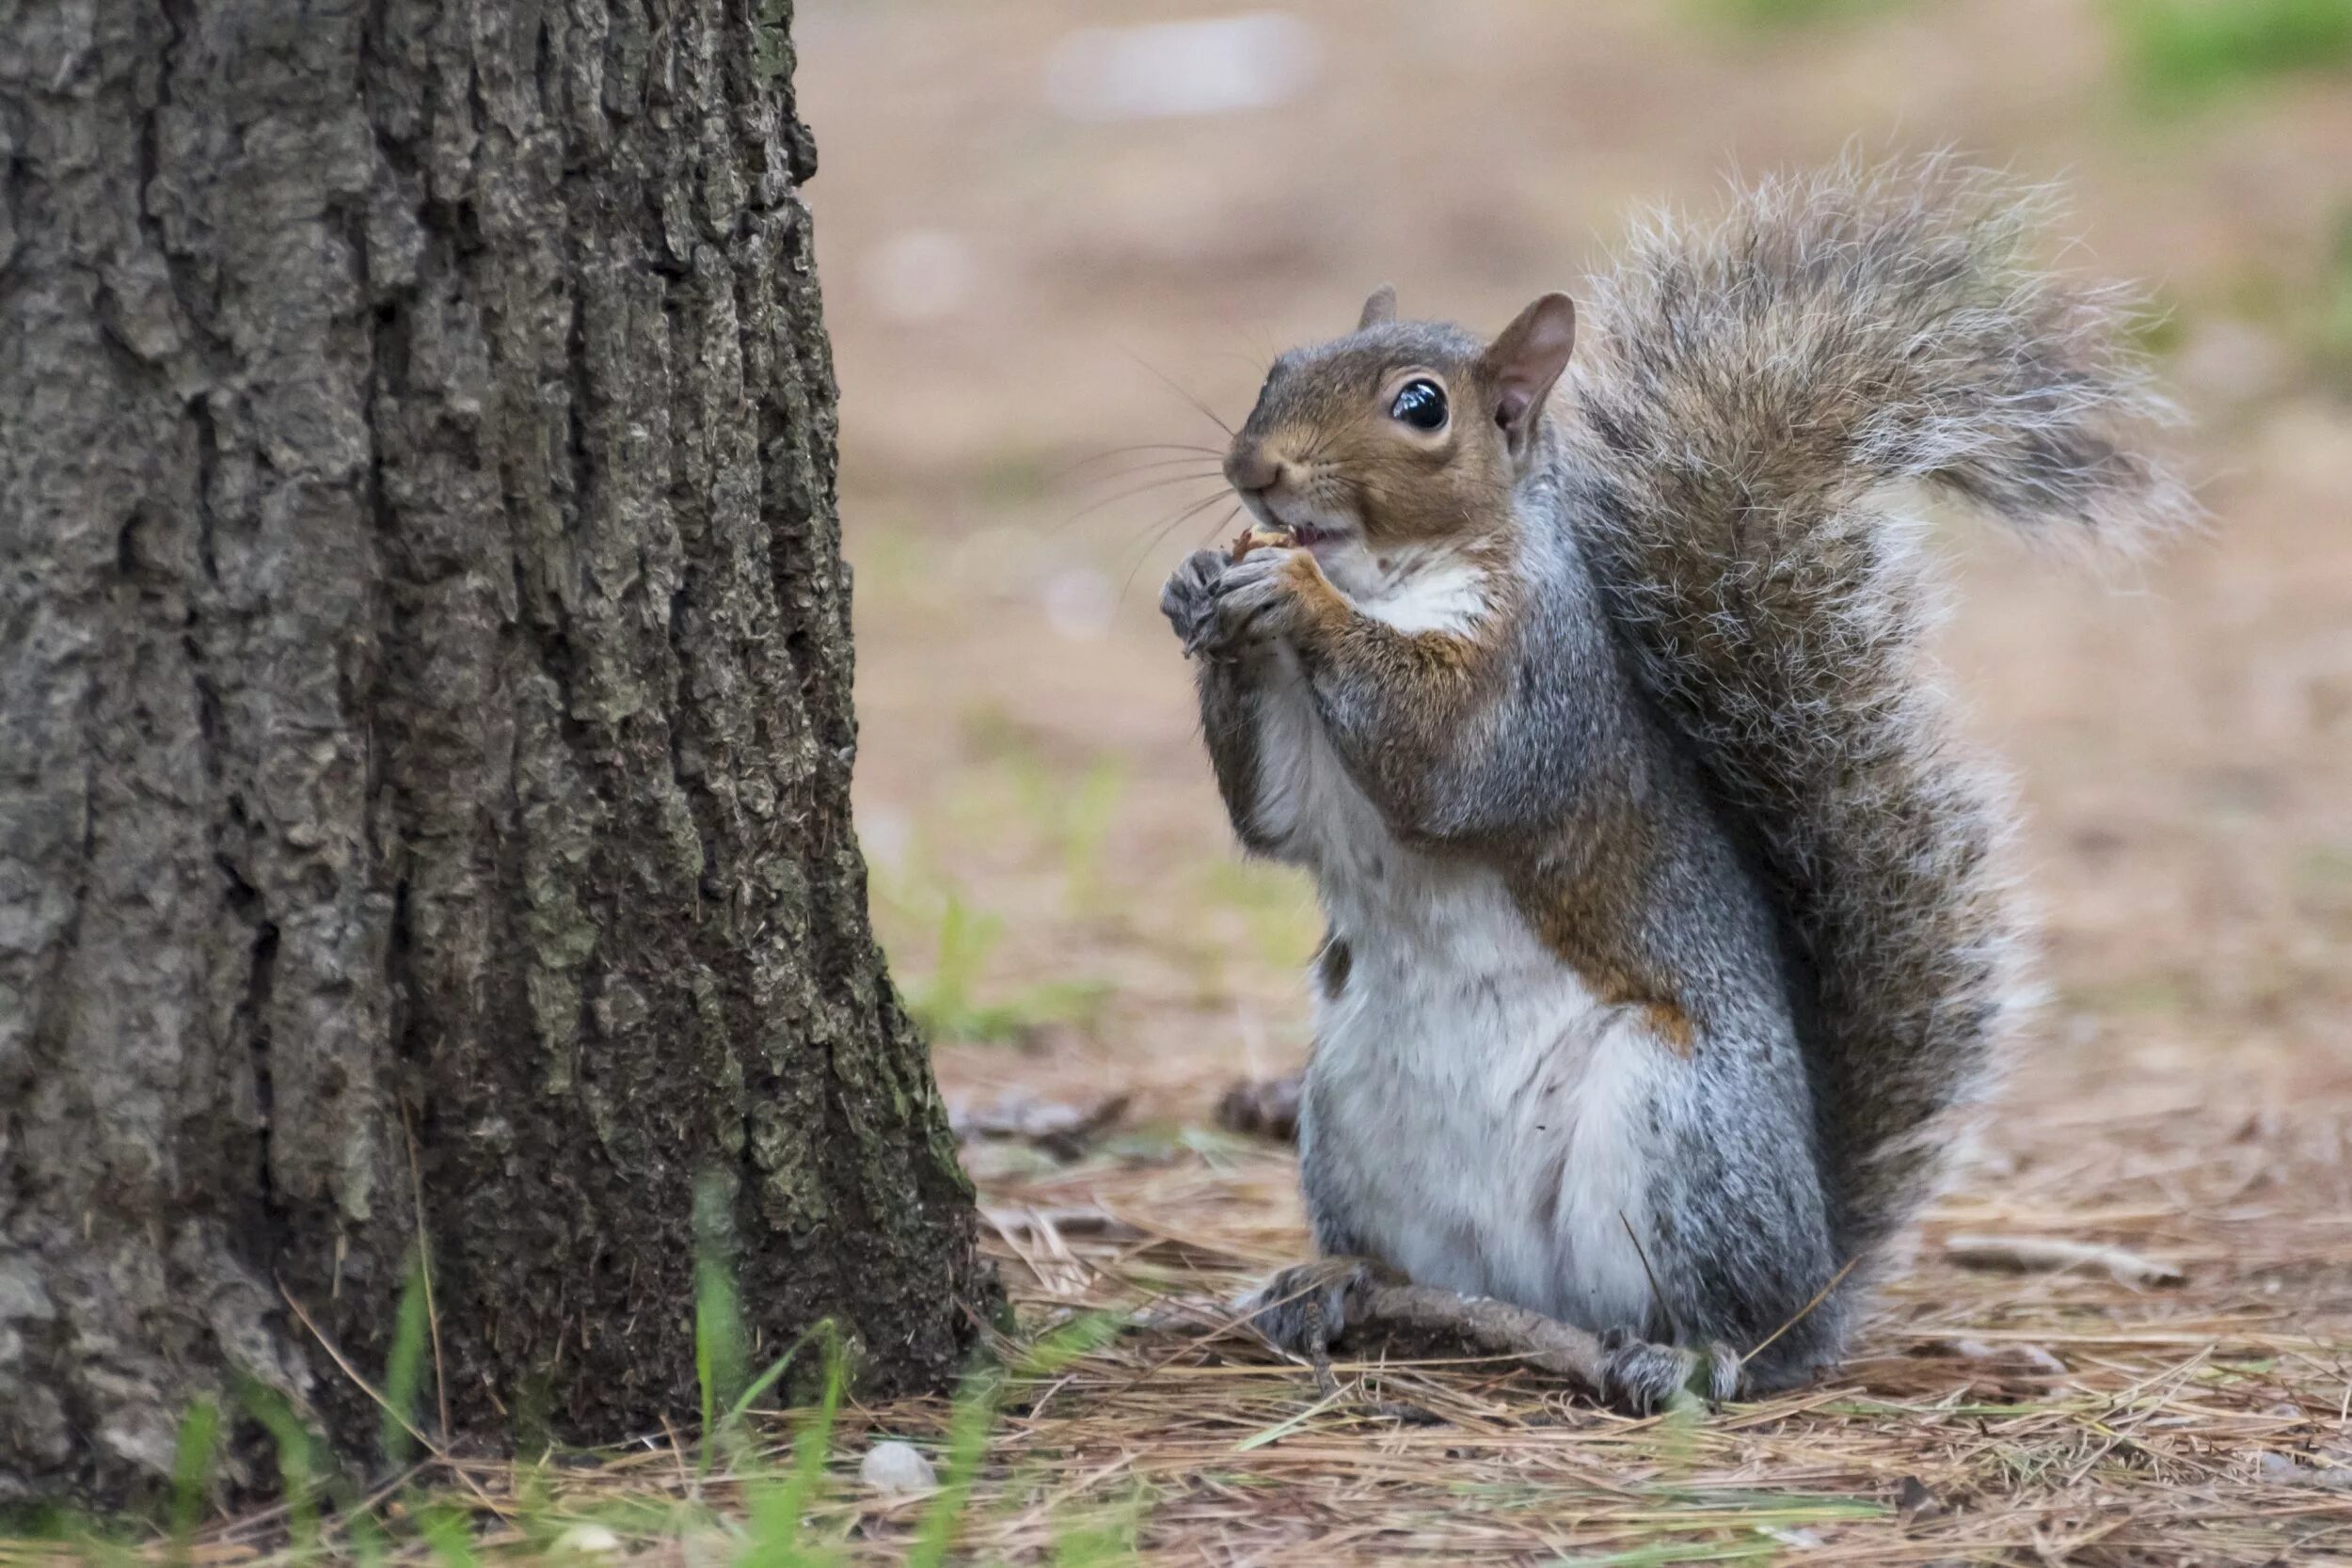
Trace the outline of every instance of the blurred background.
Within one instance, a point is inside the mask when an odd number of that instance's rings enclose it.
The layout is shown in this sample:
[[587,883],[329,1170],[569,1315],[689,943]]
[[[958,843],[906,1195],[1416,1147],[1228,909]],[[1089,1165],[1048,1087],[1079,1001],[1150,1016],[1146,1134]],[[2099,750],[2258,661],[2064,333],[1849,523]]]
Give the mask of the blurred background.
[[1708,207],[1735,171],[1947,146],[2069,192],[2058,261],[2141,283],[2161,309],[2145,331],[2193,425],[2182,447],[2215,524],[2145,564],[2063,568],[1972,528],[1948,537],[1961,594],[1945,652],[1979,738],[2011,762],[2032,813],[2027,871],[2049,913],[2046,1011],[2026,1089],[2261,1119],[2345,1105],[2352,941],[2352,2],[2065,3],[2060,0],[1456,0],[1232,8],[1050,0],[804,0],[796,19],[801,104],[821,150],[810,196],[842,391],[842,513],[857,581],[860,832],[872,866],[876,916],[902,987],[931,1029],[949,1094],[1134,1092],[1129,1122],[1190,1136],[1230,1077],[1295,1065],[1306,1045],[1301,964],[1320,928],[1305,881],[1236,856],[1197,741],[1187,673],[1154,604],[1171,563],[1219,531],[1226,502],[1166,524],[1216,491],[1162,443],[1222,444],[1209,414],[1237,422],[1277,348],[1347,329],[1366,291],[1392,278],[1407,311],[1493,329],[1539,291],[1579,285],[1646,203]]

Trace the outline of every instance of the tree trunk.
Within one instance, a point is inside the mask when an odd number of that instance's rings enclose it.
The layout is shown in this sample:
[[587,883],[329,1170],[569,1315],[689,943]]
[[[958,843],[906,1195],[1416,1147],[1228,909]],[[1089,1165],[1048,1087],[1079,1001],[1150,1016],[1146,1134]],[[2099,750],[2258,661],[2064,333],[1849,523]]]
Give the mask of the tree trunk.
[[693,1187],[715,1171],[737,1246],[744,1313],[769,1352],[822,1315],[842,1319],[882,1387],[935,1386],[952,1372],[993,1289],[974,1252],[969,1200],[920,1044],[883,975],[849,818],[850,635],[834,499],[834,392],[800,185],[815,154],[791,108],[786,0],[0,0],[0,1497],[126,1497],[165,1471],[190,1400],[248,1378],[282,1390],[347,1439],[381,1418],[326,1350],[377,1379],[421,1243],[431,1258],[440,1378],[459,1433],[504,1437],[534,1412],[563,1439],[612,1440],[695,1412]]

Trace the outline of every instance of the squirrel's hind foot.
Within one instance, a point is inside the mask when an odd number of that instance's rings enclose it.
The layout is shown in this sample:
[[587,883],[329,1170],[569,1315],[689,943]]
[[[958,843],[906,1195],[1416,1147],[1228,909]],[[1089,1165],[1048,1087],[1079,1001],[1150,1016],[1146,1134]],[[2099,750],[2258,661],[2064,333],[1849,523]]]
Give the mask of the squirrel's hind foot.
[[1741,1359],[1737,1352],[1718,1340],[1702,1351],[1647,1341],[1623,1329],[1614,1329],[1602,1336],[1601,1401],[1634,1416],[1650,1415],[1693,1401],[1714,1406],[1735,1398],[1740,1386]]
[[1398,1275],[1372,1259],[1351,1257],[1322,1258],[1281,1269],[1239,1304],[1249,1315],[1250,1326],[1280,1353],[1319,1364],[1327,1359],[1329,1347],[1343,1337],[1375,1286],[1397,1281]]
[[1644,1416],[1694,1404],[1716,1405],[1736,1398],[1743,1384],[1743,1358],[1719,1340],[1698,1350],[1653,1342],[1619,1327],[1596,1338],[1506,1304],[1437,1289],[1411,1288],[1400,1274],[1375,1259],[1340,1255],[1283,1268],[1236,1304],[1254,1332],[1279,1352],[1309,1364],[1328,1391],[1330,1350],[1354,1329],[1379,1328],[1455,1338],[1486,1352],[1518,1354],[1584,1383],[1601,1402],[1631,1415]]

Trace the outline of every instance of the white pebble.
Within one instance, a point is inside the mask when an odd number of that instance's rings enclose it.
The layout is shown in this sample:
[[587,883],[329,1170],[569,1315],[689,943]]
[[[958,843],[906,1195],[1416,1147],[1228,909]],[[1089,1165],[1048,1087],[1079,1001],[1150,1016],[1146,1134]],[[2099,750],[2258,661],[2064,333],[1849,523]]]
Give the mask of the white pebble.
[[621,1545],[620,1540],[612,1530],[599,1524],[582,1522],[570,1526],[559,1534],[553,1544],[553,1549],[558,1554],[569,1553],[602,1554],[616,1551]]
[[920,1451],[903,1441],[882,1441],[870,1448],[860,1465],[860,1480],[867,1486],[885,1496],[905,1496],[934,1490],[938,1481],[933,1465]]

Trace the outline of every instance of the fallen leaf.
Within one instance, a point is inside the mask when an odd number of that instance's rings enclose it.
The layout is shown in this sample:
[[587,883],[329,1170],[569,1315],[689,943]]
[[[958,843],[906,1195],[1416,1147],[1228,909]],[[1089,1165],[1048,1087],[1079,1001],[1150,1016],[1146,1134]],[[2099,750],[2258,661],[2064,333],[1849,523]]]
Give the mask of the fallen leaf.
[[2124,1283],[2169,1286],[2185,1283],[2186,1275],[2180,1267],[2149,1259],[2121,1247],[2056,1238],[1955,1234],[1946,1239],[1945,1255],[1958,1266],[2027,1273],[2060,1273],[2095,1268]]

